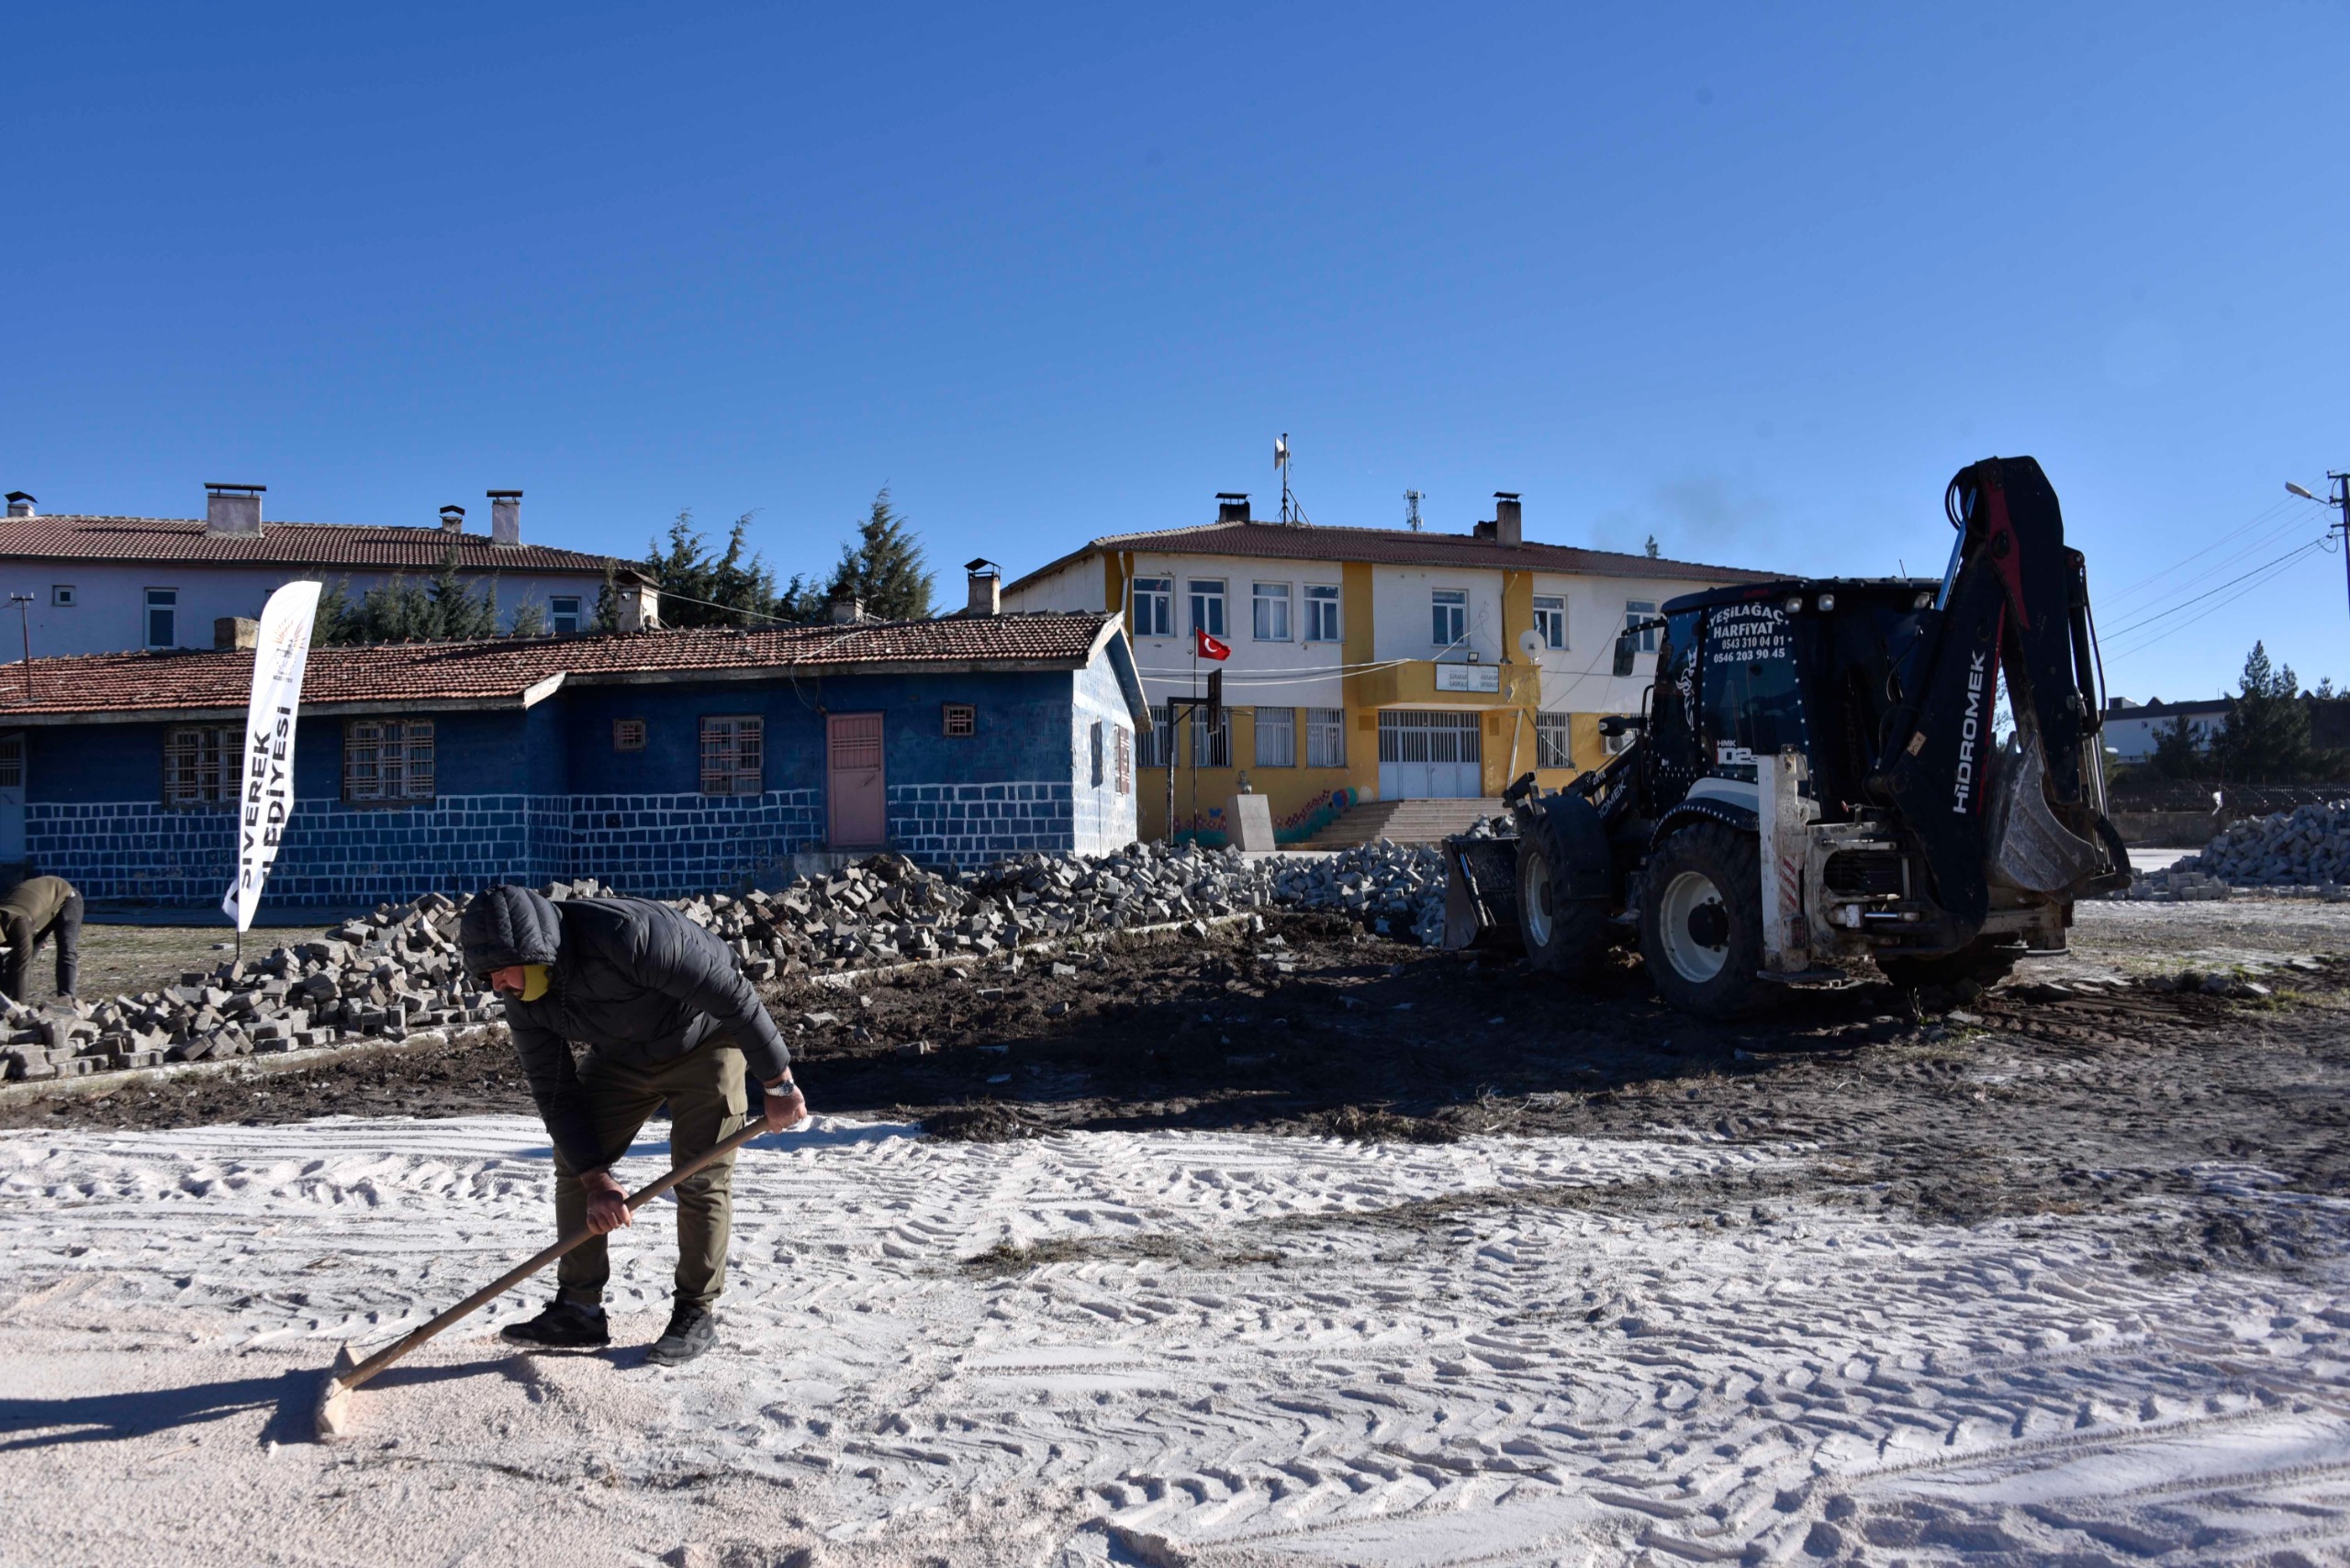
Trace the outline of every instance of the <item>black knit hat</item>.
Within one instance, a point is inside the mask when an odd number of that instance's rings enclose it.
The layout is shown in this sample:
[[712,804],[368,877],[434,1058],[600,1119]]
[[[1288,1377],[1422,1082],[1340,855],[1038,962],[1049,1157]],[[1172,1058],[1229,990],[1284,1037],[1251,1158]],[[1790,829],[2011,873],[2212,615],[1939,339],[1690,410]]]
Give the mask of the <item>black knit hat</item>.
[[554,964],[561,943],[561,920],[556,905],[541,894],[525,887],[500,885],[487,889],[470,902],[463,914],[460,934],[464,967],[473,977],[485,978],[495,970],[522,964]]

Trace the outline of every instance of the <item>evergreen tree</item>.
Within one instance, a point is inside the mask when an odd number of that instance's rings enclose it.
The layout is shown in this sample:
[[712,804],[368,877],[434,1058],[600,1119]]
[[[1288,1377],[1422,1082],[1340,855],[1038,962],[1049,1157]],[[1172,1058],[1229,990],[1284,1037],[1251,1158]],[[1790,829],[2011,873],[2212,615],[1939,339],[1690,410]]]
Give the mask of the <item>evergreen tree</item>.
[[534,601],[527,600],[515,609],[506,635],[516,638],[543,636],[548,634],[548,621],[543,608]]
[[[886,621],[923,619],[931,614],[934,576],[926,570],[923,551],[906,519],[893,510],[886,486],[875,497],[854,545],[844,545],[842,558],[829,587],[828,598],[846,592],[862,600],[867,615]],[[820,619],[822,610],[800,618]]]
[[748,550],[746,533],[753,513],[744,513],[733,524],[723,554],[712,555],[705,536],[693,528],[691,510],[681,510],[670,528],[666,553],[657,542],[649,548],[645,566],[663,589],[659,614],[663,624],[670,627],[766,625],[777,612],[774,576],[758,554]]
[[312,639],[313,644],[332,645],[355,642],[355,610],[350,599],[348,577],[323,584],[313,622]]
[[2311,748],[2309,711],[2300,697],[2297,678],[2289,666],[2273,666],[2262,643],[2257,642],[2246,659],[2240,680],[2240,695],[2232,701],[2216,747],[2231,777],[2244,782],[2287,784],[2311,777],[2320,767],[2320,756]]
[[347,578],[324,588],[313,626],[313,643],[327,644],[375,644],[417,640],[462,640],[499,635],[497,586],[495,576],[476,592],[464,583],[453,548],[432,577],[422,584],[396,572],[385,584],[366,591],[354,606],[350,600]]
[[2177,714],[2168,727],[2156,730],[2150,765],[2154,772],[2162,778],[2177,780],[2193,779],[2202,776],[2207,770],[2208,759],[2197,732],[2184,713]]

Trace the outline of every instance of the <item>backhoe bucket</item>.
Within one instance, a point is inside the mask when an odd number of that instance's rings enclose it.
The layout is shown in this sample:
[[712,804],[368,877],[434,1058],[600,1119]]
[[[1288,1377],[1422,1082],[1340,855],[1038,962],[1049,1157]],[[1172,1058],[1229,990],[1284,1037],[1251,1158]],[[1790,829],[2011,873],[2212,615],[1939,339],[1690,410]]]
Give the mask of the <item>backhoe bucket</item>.
[[1516,841],[1513,838],[1455,836],[1443,840],[1442,850],[1447,867],[1446,919],[1443,946],[1447,951],[1478,946],[1520,946],[1516,894]]

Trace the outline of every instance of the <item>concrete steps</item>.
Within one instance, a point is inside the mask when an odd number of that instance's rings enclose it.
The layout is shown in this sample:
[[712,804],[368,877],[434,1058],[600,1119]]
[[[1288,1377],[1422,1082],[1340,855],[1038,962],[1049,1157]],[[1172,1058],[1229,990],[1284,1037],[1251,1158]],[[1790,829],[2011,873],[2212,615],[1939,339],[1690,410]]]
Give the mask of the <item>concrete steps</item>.
[[1449,835],[1466,831],[1481,819],[1500,813],[1505,809],[1500,799],[1413,799],[1359,803],[1300,846],[1310,849],[1342,849],[1383,839],[1399,844],[1435,844]]

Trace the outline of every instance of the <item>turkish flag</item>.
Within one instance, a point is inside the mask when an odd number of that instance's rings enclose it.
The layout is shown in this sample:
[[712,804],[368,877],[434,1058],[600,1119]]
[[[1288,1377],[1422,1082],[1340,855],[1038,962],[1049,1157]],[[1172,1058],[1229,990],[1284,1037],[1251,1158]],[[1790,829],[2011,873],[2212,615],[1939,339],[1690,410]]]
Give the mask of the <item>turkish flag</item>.
[[1195,652],[1198,656],[1215,661],[1222,661],[1228,658],[1232,651],[1229,645],[1202,630],[1195,630]]

